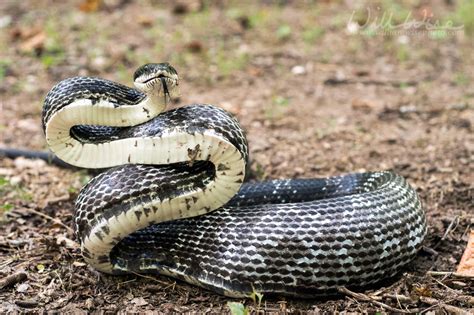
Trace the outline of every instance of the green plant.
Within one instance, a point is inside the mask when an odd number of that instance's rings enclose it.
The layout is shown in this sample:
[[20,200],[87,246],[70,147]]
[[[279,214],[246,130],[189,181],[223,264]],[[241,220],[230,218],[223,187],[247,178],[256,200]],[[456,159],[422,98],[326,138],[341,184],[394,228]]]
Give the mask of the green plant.
[[[19,185],[13,184],[6,178],[0,175],[0,196],[4,196],[8,199],[16,198],[25,201],[31,201],[32,197],[30,193],[26,191],[23,187]],[[5,212],[10,211],[15,206],[8,201],[3,201],[3,205],[0,205],[0,211]]]
[[284,24],[279,26],[276,33],[277,37],[280,41],[288,40],[291,36],[292,32],[292,30],[290,26],[286,24]]
[[231,314],[234,315],[245,315],[249,314],[249,312],[248,308],[241,303],[237,302],[228,302],[227,305],[229,308]]
[[290,99],[282,96],[275,96],[273,99],[271,104],[265,108],[265,113],[266,118],[270,120],[274,120],[282,118],[286,112],[290,104]]
[[429,32],[429,36],[431,39],[440,40],[446,39],[448,36],[448,34],[446,30],[440,29],[438,30],[433,30]]
[[322,27],[316,26],[314,26],[303,31],[302,37],[303,35],[303,40],[308,44],[313,44],[317,42],[320,38],[322,38],[325,33],[325,31]]
[[456,22],[461,23],[464,27],[465,32],[470,35],[474,34],[474,1],[470,0],[462,0],[458,6],[455,15],[454,19],[455,17]]
[[454,81],[456,85],[461,86],[468,85],[470,81],[469,77],[463,72],[459,72],[455,74]]
[[401,62],[406,62],[410,57],[409,49],[407,45],[403,44],[401,45],[399,45],[396,52],[398,61]]
[[13,205],[7,202],[0,206],[0,210],[4,211],[2,212],[7,212],[13,209]]
[[264,28],[267,26],[269,19],[270,14],[269,14],[268,10],[259,8],[255,8],[257,9],[251,10],[249,11],[252,12],[249,16],[249,24],[250,28]]
[[65,60],[65,50],[62,44],[62,38],[60,33],[58,29],[60,28],[56,20],[50,19],[45,23],[45,28],[46,38],[44,46],[44,51],[41,57],[41,63],[47,68],[58,65]]
[[6,75],[9,67],[11,64],[11,62],[10,61],[5,59],[6,60],[0,60],[0,82],[2,82]]
[[253,290],[249,297],[251,298],[254,303],[255,307],[256,305],[257,310],[260,309],[261,303],[263,298],[263,294],[260,293],[255,290],[255,288],[253,288]]
[[229,53],[227,53],[224,49],[220,49],[216,52],[215,59],[215,63],[217,67],[219,72],[223,77],[227,77],[233,72],[238,70],[242,70],[248,65],[249,59],[249,55],[246,53],[237,53],[234,57],[229,57]]

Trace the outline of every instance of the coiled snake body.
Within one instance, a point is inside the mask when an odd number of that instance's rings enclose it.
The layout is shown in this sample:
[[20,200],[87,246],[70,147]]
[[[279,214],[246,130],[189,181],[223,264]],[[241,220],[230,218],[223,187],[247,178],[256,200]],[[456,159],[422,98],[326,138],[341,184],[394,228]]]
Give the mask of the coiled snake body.
[[149,273],[154,272],[170,276],[231,296],[245,296],[253,291],[310,297],[333,292],[340,286],[358,287],[370,285],[395,275],[411,261],[420,247],[426,231],[425,216],[416,193],[402,177],[390,172],[374,172],[319,179],[292,179],[243,184],[248,156],[247,142],[239,123],[226,111],[210,105],[196,104],[164,112],[167,98],[177,90],[178,74],[169,64],[147,64],[136,71],[134,79],[137,90],[99,78],[77,77],[61,81],[47,95],[43,110],[43,124],[48,145],[58,157],[68,163],[84,168],[110,168],[88,182],[77,197],[74,223],[85,260],[100,271],[115,274],[127,272]]

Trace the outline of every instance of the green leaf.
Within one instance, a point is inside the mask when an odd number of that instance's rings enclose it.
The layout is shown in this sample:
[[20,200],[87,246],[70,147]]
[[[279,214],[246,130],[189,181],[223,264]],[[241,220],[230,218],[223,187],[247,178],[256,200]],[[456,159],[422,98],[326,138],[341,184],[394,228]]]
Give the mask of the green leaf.
[[228,302],[227,305],[229,308],[232,315],[245,315],[249,314],[249,312],[247,308],[241,303],[237,302]]
[[44,272],[45,268],[46,267],[42,264],[38,264],[36,267],[39,273],[40,273]]
[[253,291],[249,296],[257,307],[258,308],[260,308],[261,303],[263,296],[264,295],[260,293],[255,290],[255,288],[253,288]]
[[11,210],[13,209],[13,205],[8,203],[3,204],[1,207],[0,205],[0,209],[6,212]]
[[291,27],[288,25],[282,25],[278,28],[277,33],[277,35],[278,39],[282,40],[286,40],[287,39],[291,36],[291,31],[292,33]]
[[3,186],[8,185],[9,183],[9,181],[4,177],[0,176],[0,187]]

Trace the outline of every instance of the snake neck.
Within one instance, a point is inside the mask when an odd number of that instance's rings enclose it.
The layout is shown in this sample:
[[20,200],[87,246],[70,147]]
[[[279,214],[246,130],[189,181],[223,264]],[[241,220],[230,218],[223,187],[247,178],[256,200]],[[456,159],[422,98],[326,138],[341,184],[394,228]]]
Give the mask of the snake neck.
[[167,102],[164,94],[156,92],[150,92],[138,103],[134,105],[118,105],[107,100],[101,100],[97,102],[90,99],[78,99],[53,114],[48,121],[45,128],[46,140],[51,150],[61,159],[70,164],[80,167],[97,168],[110,167],[125,163],[99,163],[95,165],[88,160],[84,160],[84,155],[91,156],[90,153],[95,152],[99,144],[91,143],[87,143],[71,134],[71,128],[84,125],[95,126],[126,127],[130,127],[144,123],[152,119],[157,116],[165,110]]

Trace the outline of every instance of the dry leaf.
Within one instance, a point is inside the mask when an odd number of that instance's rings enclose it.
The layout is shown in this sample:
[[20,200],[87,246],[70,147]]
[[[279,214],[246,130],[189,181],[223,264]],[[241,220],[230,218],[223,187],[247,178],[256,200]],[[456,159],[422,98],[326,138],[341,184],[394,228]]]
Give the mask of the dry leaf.
[[187,50],[193,53],[198,53],[202,51],[203,49],[203,45],[200,41],[196,40],[194,40],[192,41],[187,43],[185,46]]
[[79,5],[79,9],[84,12],[88,13],[97,11],[99,9],[100,1],[101,0],[85,0]]
[[[73,249],[77,249],[79,248],[79,244],[72,240],[62,235],[60,235],[56,237],[56,244],[59,245],[63,245],[67,248]],[[75,264],[77,262],[73,263],[75,266],[79,266]]]
[[83,267],[87,265],[86,263],[77,261],[74,261],[72,265],[75,267]]
[[45,35],[44,31],[41,31],[28,38],[24,41],[21,43],[19,48],[22,53],[29,53],[37,51],[41,51],[44,47],[45,42],[46,38],[46,33]]
[[133,299],[132,298],[131,303],[137,306],[144,306],[148,304],[148,302],[142,297],[138,297]]
[[138,16],[137,20],[139,24],[145,27],[151,27],[153,25],[153,21],[154,21],[152,17],[151,16],[141,15],[139,16]]
[[470,276],[474,276],[474,230],[471,230],[470,233],[467,246],[466,247],[464,253],[458,266],[457,272],[461,274]]
[[359,110],[363,111],[368,112],[372,111],[376,106],[375,102],[371,100],[367,99],[364,99],[356,98],[352,100],[352,104],[351,105],[354,110]]
[[29,288],[30,287],[28,283],[21,283],[21,284],[17,286],[16,291],[22,293],[27,292]]

